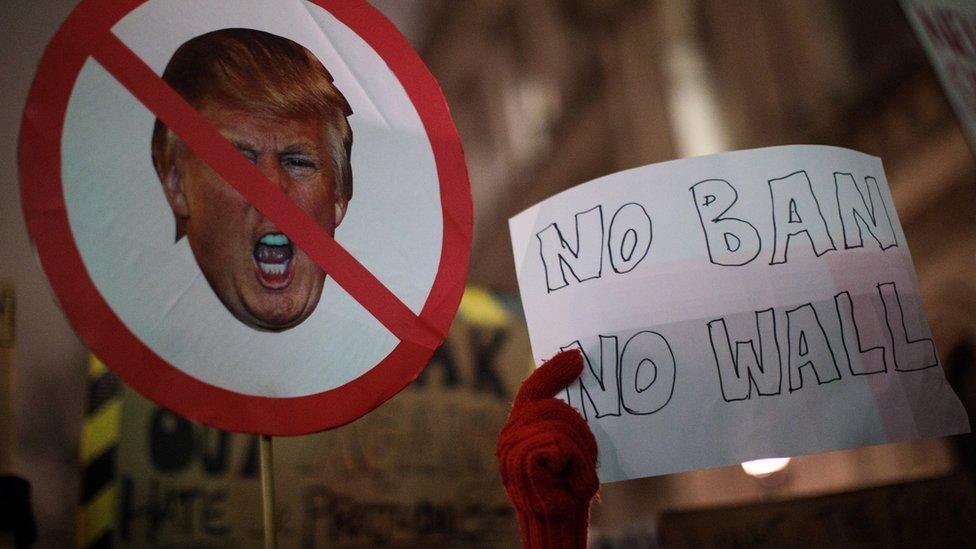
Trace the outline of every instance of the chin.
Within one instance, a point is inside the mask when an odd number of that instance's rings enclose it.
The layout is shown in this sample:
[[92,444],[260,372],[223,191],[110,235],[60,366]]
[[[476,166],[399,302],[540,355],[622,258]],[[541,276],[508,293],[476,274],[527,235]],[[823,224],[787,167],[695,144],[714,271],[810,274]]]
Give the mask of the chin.
[[289,321],[283,321],[264,319],[238,319],[250,327],[257,330],[267,332],[281,332],[292,328],[302,323],[308,317],[305,316]]
[[[314,311],[318,303],[321,291],[312,289],[297,298],[289,299],[284,296],[275,296],[275,302],[269,303],[262,298],[263,303],[252,303],[250,307],[246,300],[242,305],[240,311],[231,311],[241,322],[257,330],[269,332],[281,332],[296,327],[307,319]],[[296,301],[300,301],[303,305],[296,310],[293,306]]]
[[306,312],[301,312],[297,315],[256,315],[246,310],[240,315],[235,314],[238,320],[252,328],[262,331],[271,332],[281,332],[297,326],[306,320],[310,315],[312,311],[310,310]]

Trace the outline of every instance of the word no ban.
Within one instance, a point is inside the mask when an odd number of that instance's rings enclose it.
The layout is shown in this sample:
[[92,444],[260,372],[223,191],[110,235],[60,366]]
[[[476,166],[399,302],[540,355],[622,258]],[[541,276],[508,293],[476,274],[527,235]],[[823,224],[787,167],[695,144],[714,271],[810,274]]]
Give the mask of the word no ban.
[[[617,208],[606,228],[602,204],[575,214],[574,235],[567,240],[568,233],[553,222],[536,234],[548,293],[603,276],[605,245],[613,273],[621,274],[630,272],[647,257],[653,238],[652,221],[644,206],[631,202]],[[690,188],[705,239],[710,263],[724,266],[744,266],[759,257],[763,247],[763,238],[753,224],[731,212],[738,199],[738,192],[732,184],[723,179],[707,179],[697,183]],[[773,222],[773,249],[769,259],[769,265],[786,264],[791,241],[805,235],[817,257],[837,249],[835,238],[830,232],[823,209],[813,190],[809,177],[805,171],[797,171],[786,176],[768,180]],[[834,183],[838,217],[842,230],[844,249],[862,248],[867,234],[884,250],[898,246],[893,223],[876,179],[868,175],[861,183],[850,173],[835,172]]]

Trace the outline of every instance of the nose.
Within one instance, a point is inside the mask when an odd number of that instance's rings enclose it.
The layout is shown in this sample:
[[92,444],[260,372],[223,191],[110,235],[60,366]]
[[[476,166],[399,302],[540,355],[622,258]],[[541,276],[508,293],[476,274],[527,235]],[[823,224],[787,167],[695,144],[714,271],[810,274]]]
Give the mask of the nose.
[[264,155],[258,159],[257,165],[265,177],[285,193],[289,193],[290,183],[290,178],[285,170],[281,166],[276,157],[272,155]]

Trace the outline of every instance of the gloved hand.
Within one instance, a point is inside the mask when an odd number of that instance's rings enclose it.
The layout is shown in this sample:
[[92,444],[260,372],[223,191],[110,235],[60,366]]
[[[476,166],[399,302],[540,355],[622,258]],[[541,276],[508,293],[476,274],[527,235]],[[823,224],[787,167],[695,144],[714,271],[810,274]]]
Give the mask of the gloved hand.
[[576,350],[562,352],[540,366],[521,386],[507,421],[500,434],[496,454],[499,460],[503,484],[517,512],[524,547],[534,549],[546,547],[586,548],[590,503],[598,489],[596,441],[582,416],[565,403],[552,397],[580,375],[583,365],[581,353]]

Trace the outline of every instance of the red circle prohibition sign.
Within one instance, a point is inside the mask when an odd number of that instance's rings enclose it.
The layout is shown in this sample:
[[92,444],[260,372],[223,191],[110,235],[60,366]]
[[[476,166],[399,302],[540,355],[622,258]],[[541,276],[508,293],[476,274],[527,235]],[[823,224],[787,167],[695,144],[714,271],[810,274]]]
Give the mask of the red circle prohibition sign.
[[[470,253],[472,213],[470,189],[460,141],[441,91],[423,63],[392,24],[363,0],[312,0],[355,33],[379,55],[400,82],[427,132],[434,158],[440,194],[443,230],[437,275],[418,316],[271,182],[112,32],[112,26],[147,0],[85,0],[73,11],[46,49],[30,92],[22,120],[19,148],[22,205],[30,234],[37,248],[45,271],[72,326],[90,349],[142,395],[188,418],[223,430],[274,435],[300,435],[336,427],[357,419],[397,393],[415,378],[445,337],[461,299]],[[107,303],[86,269],[69,224],[61,172],[61,141],[68,103],[76,79],[89,56],[97,62],[129,92],[186,142],[187,146],[302,249],[320,267],[400,341],[377,365],[346,384],[312,395],[281,398],[248,395],[224,389],[196,379],[164,360],[132,333]]]

